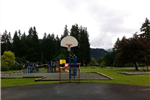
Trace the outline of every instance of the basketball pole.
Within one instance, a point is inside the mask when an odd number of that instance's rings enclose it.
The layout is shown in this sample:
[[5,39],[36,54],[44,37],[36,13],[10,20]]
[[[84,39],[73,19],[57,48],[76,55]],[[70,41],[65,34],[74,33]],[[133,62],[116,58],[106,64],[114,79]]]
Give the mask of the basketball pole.
[[69,81],[70,83],[71,72],[71,68],[70,70],[71,66],[70,55],[70,50],[69,53]]

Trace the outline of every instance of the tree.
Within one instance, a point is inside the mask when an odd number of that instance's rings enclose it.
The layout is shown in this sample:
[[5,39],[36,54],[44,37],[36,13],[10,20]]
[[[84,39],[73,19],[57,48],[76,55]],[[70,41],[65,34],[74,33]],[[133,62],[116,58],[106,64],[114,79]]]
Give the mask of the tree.
[[21,54],[20,48],[21,46],[21,42],[20,37],[19,37],[21,33],[20,32],[19,30],[19,36],[17,31],[16,30],[13,38],[13,50],[16,56],[19,57]]
[[81,26],[79,30],[80,34],[79,43],[79,55],[81,63],[85,64],[86,65],[90,62],[91,58],[90,45],[89,40],[89,36],[87,30],[87,28]]
[[105,61],[102,61],[99,66],[102,68],[105,67]]
[[7,50],[6,47],[7,49],[7,32],[6,29],[2,36],[1,43],[1,48],[2,46],[1,50],[1,54],[5,53],[3,52]]
[[15,55],[14,54],[12,51],[5,51],[1,58],[2,62],[2,65],[5,65],[9,67],[14,64],[15,59]]
[[116,53],[114,52],[110,52],[104,56],[103,59],[105,61],[105,65],[108,66],[112,66],[115,59]]
[[144,23],[142,25],[140,30],[142,31],[140,32],[144,32],[140,35],[142,36],[146,38],[146,39],[150,38],[150,21],[146,18]]
[[102,63],[102,58],[100,57],[98,57],[97,62],[100,66],[101,61]]
[[116,47],[115,49],[118,54],[115,60],[116,62],[121,64],[132,63],[135,65],[135,69],[138,70],[137,64],[136,63],[140,60],[138,59],[145,58],[150,52],[150,46],[148,44],[148,40],[143,37],[139,36],[135,34],[134,35],[132,38],[127,39],[124,37],[123,36],[122,40],[116,42]]
[[27,57],[28,60],[33,62],[38,61],[42,60],[41,59],[41,51],[40,53],[41,50],[39,41],[37,32],[35,27],[32,28],[32,26],[29,30],[29,35],[27,37],[27,44],[28,48],[27,52],[28,58]]
[[28,57],[27,52],[28,48],[27,43],[28,42],[26,34],[24,33],[21,37],[21,44],[20,49],[21,55],[19,56],[27,58]]
[[[76,38],[78,42],[79,43],[79,41],[80,36],[78,24],[75,24],[74,26],[73,24],[70,30],[70,35]],[[71,49],[71,50],[74,54],[75,55],[78,57],[78,62],[81,62],[82,64],[80,57],[78,56],[80,56],[79,52],[80,52],[79,48],[80,44],[79,44],[78,45],[78,46]]]
[[69,33],[69,32],[67,28],[67,25],[65,25],[64,32],[62,36],[61,34],[61,39],[62,39],[70,34]]
[[43,59],[45,63],[46,63],[51,60],[57,57],[56,54],[57,56],[57,50],[56,52],[57,48],[57,43],[59,40],[56,41],[54,34],[48,34],[48,36],[45,32],[42,43],[42,49]]
[[92,66],[94,66],[96,63],[95,57],[94,59],[92,56],[91,61]]
[[91,60],[91,54],[90,49],[89,36],[87,30],[87,28],[81,26],[79,29],[78,24],[74,24],[76,25],[72,25],[72,27],[70,31],[70,35],[76,38],[78,42],[78,46],[73,48],[72,49],[73,53],[78,57],[78,62],[80,62],[83,66],[83,64],[87,65]]
[[12,42],[11,33],[9,32],[6,39],[7,39],[7,50],[6,48],[7,52],[9,49],[11,52],[12,48]]

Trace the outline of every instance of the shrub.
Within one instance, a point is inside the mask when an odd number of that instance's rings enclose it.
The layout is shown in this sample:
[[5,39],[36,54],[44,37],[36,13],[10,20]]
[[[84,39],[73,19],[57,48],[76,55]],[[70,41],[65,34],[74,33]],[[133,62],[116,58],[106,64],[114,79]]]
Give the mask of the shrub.
[[1,65],[1,71],[9,71],[9,68],[5,65]]
[[14,64],[15,56],[13,52],[9,51],[5,51],[3,55],[1,57],[2,64],[9,66],[13,65]]
[[98,65],[102,68],[105,66],[105,62],[104,61],[100,63],[102,64]]
[[18,65],[14,64],[15,65],[10,66],[9,70],[22,70],[23,68],[23,66],[22,65]]

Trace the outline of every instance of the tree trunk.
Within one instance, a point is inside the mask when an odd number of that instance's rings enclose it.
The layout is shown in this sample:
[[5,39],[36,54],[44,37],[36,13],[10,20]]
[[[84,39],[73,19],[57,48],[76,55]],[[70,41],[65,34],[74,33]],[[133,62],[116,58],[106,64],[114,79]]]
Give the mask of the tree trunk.
[[148,70],[149,60],[148,62],[147,60],[147,72]]
[[135,64],[135,70],[138,70],[138,67],[135,61],[134,66]]

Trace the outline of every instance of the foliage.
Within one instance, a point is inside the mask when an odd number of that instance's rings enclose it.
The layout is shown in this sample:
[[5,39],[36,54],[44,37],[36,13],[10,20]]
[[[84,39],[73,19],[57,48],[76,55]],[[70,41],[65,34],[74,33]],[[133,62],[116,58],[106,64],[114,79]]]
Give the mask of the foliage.
[[110,52],[103,57],[103,61],[105,61],[106,66],[112,66],[116,56],[116,52]]
[[132,38],[127,39],[124,37],[123,36],[122,40],[116,42],[115,47],[115,49],[118,54],[118,55],[115,60],[115,63],[125,64],[128,63],[133,63],[135,66],[136,70],[138,70],[138,68],[136,64],[137,61],[138,63],[139,59],[144,58],[147,54],[148,51],[149,53],[150,47],[148,44],[147,38],[146,40],[144,37],[139,36],[135,34],[134,35]]
[[[140,34],[140,35],[148,40],[148,44],[150,47],[150,23],[149,19],[146,18],[144,23],[142,25],[140,31],[141,29],[142,34]],[[147,52],[147,56],[144,58],[148,61],[146,62],[150,62],[150,56],[149,52]],[[147,69],[148,69],[148,68],[147,67]]]
[[95,58],[92,57],[91,60],[91,64],[92,66],[96,65],[96,61]]
[[104,65],[106,65],[104,61],[102,62],[101,62],[99,66],[102,68],[106,66]]
[[26,63],[26,58],[25,57],[19,58],[21,57],[16,57],[15,59],[19,64]]
[[15,56],[13,52],[9,51],[5,51],[3,55],[1,56],[2,64],[3,65],[5,65],[9,67],[14,64]]
[[143,32],[141,35],[143,37],[147,39],[150,38],[150,23],[149,19],[146,18],[144,23],[142,25],[140,29],[142,33]]
[[22,70],[23,68],[23,66],[22,65],[18,65],[14,64],[15,65],[10,66],[9,70]]
[[9,67],[5,65],[1,65],[1,71],[8,71],[9,69]]
[[[15,54],[19,62],[25,62],[25,60],[29,61],[30,62],[38,62],[47,63],[47,61],[49,61],[55,58],[61,57],[62,58],[66,58],[67,61],[69,61],[68,56],[69,58],[69,53],[67,52],[62,52],[61,49],[63,49],[66,51],[67,51],[65,47],[65,49],[61,47],[60,46],[60,42],[62,38],[70,34],[70,35],[75,37],[78,41],[79,43],[78,47],[72,48],[71,52],[72,54],[77,56],[78,58],[78,62],[82,63],[83,64],[81,65],[90,63],[91,58],[90,45],[89,40],[89,36],[87,30],[87,28],[81,26],[80,29],[77,24],[73,25],[72,26],[69,33],[69,30],[67,29],[67,25],[65,25],[64,32],[60,39],[57,34],[56,38],[54,34],[55,33],[49,34],[44,33],[43,39],[38,39],[38,34],[35,27],[33,27],[29,28],[28,35],[26,35],[24,31],[23,35],[19,29],[19,31],[15,31],[15,33],[12,40],[10,33],[8,34],[6,30],[2,36],[2,43],[1,41],[2,49],[2,53],[6,50],[12,50]],[[13,43],[12,41],[13,40]]]
[[83,66],[85,64],[86,65],[90,62],[91,58],[90,45],[89,40],[89,36],[87,30],[87,28],[80,26],[80,27],[79,29],[78,24],[74,24],[76,25],[72,25],[72,27],[70,31],[70,35],[76,38],[78,42],[78,47],[76,47],[72,48],[73,53],[78,57],[78,62],[80,62]]
[[12,51],[12,45],[11,41],[12,43],[11,37],[11,33],[9,33],[11,32],[7,33],[6,29],[2,36],[1,41],[1,54],[5,53],[4,52],[4,51],[8,51],[8,50]]
[[102,58],[100,57],[98,57],[97,62],[100,66],[101,61],[102,63]]

